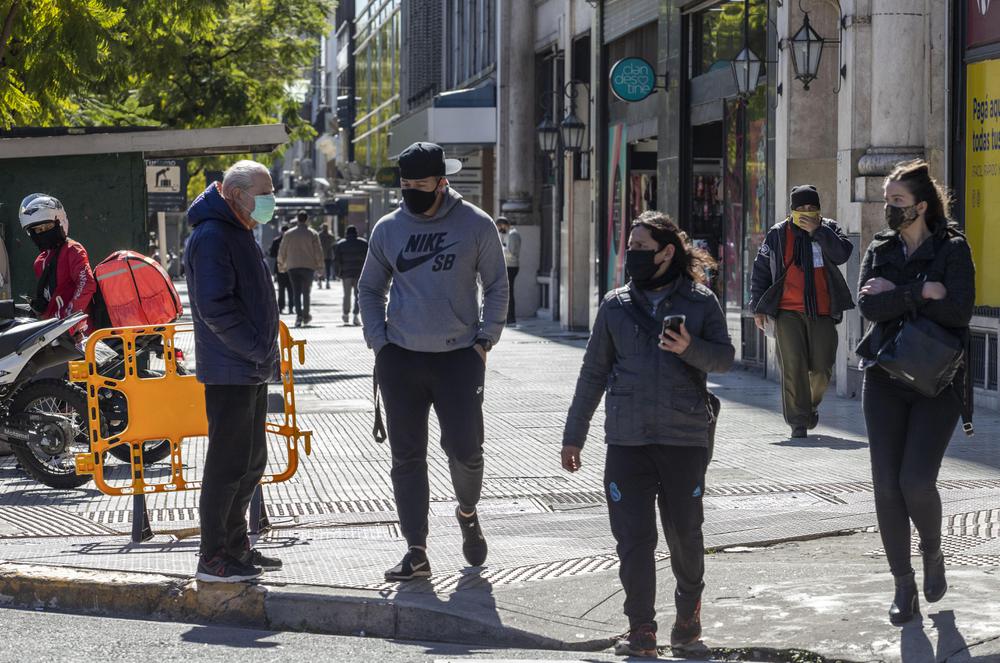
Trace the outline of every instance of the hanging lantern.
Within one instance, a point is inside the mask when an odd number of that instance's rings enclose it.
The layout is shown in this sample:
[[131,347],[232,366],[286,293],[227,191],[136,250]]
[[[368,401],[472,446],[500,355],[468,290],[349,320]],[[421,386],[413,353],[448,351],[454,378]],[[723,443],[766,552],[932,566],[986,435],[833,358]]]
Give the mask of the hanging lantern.
[[808,13],[805,13],[803,25],[790,41],[795,78],[802,82],[805,90],[809,89],[809,84],[817,78],[820,62],[825,41],[810,25]]
[[536,132],[541,150],[550,157],[554,155],[557,149],[559,138],[559,128],[547,115],[540,124],[536,128]]
[[761,73],[761,62],[758,56],[747,46],[731,61],[731,65],[739,96],[748,97],[755,91],[759,84]]

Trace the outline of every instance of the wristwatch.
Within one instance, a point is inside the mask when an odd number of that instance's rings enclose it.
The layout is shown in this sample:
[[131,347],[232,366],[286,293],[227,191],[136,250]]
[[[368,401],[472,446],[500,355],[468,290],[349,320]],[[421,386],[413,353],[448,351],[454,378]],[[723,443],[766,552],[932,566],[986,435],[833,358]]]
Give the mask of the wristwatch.
[[474,343],[478,345],[486,352],[490,352],[493,346],[493,342],[488,338],[480,337]]

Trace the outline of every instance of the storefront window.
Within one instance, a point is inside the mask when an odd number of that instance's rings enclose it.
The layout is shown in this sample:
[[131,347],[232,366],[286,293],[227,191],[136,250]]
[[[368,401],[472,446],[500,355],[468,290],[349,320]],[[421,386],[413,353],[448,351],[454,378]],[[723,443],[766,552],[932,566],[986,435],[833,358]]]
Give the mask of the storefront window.
[[[729,68],[729,63],[742,49],[744,44],[743,33],[745,4],[743,0],[730,1],[695,14],[692,21],[692,74],[696,76],[721,68]],[[749,0],[749,46],[761,59],[766,53],[766,27],[768,11],[766,0]]]
[[724,174],[725,221],[722,253],[725,288],[724,292],[726,308],[738,310],[742,307],[743,274],[742,253],[744,218],[744,157],[746,143],[744,133],[744,106],[740,100],[730,100],[726,102],[725,117],[725,132],[726,140]]
[[357,47],[355,51],[358,105],[355,128],[355,161],[372,169],[388,164],[388,128],[399,113],[398,73],[400,44],[400,19],[399,0],[391,0],[384,3],[370,3],[358,12]]
[[753,260],[766,234],[769,224],[767,213],[767,105],[766,88],[760,86],[756,92],[748,101],[745,111],[747,117],[746,134],[746,162],[745,179],[747,188],[744,242],[744,279],[743,298],[744,304],[750,300],[751,273]]

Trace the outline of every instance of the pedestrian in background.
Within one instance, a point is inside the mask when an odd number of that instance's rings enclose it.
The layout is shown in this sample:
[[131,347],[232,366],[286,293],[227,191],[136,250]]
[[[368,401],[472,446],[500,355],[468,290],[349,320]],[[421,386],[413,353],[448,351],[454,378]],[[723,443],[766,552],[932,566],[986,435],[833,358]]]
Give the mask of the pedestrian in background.
[[331,281],[335,279],[334,248],[337,241],[335,236],[330,230],[329,225],[324,224],[319,234],[324,260],[324,277],[326,289],[330,289]]
[[676,618],[670,634],[672,646],[689,646],[701,638],[701,596],[704,586],[703,497],[716,411],[706,385],[706,373],[729,371],[735,355],[724,314],[713,292],[704,285],[704,273],[715,264],[708,254],[683,241],[675,224],[663,213],[648,210],[633,223],[626,255],[626,268],[632,280],[625,286],[609,293],[599,308],[565,425],[562,453],[562,468],[575,473],[581,466],[581,454],[593,414],[605,394],[605,488],[612,532],[616,538],[629,632],[615,647],[619,655],[657,656],[655,551],[657,540],[656,504],[659,508],[677,586],[674,595]]
[[[402,204],[374,226],[359,286],[365,339],[376,354],[375,374],[384,399],[392,461],[391,475],[401,530],[409,548],[398,565],[384,573],[389,582],[428,577],[432,571],[427,554],[429,494],[427,455],[429,410],[436,411],[458,505],[455,513],[463,535],[463,554],[470,567],[484,564],[488,552],[476,509],[482,489],[484,428],[482,408],[487,354],[501,336],[508,302],[507,281],[502,245],[493,219],[449,187],[446,175],[460,171],[462,163],[445,157],[440,145],[416,142],[399,155]],[[479,279],[482,283],[483,303],[479,302]]]
[[496,221],[504,251],[504,257],[507,271],[509,292],[509,298],[506,322],[508,326],[516,326],[515,285],[515,279],[519,270],[519,257],[521,249],[521,235],[510,223],[506,217],[500,216]]
[[859,277],[859,308],[864,318],[872,323],[856,349],[865,367],[863,405],[868,432],[877,519],[889,566],[895,581],[895,595],[889,614],[892,624],[904,624],[918,612],[917,588],[910,557],[911,521],[919,533],[924,568],[923,589],[927,602],[940,601],[947,589],[941,541],[942,505],[936,482],[944,454],[964,407],[966,416],[970,416],[972,407],[971,377],[967,366],[960,370],[952,386],[934,397],[924,396],[888,374],[877,362],[879,351],[893,338],[905,318],[923,317],[961,337],[968,357],[969,326],[975,303],[975,271],[970,247],[949,217],[949,199],[945,190],[930,176],[928,163],[920,160],[898,165],[885,180],[885,215],[888,228],[874,237],[865,254]]
[[275,281],[277,285],[278,297],[277,297],[279,312],[285,312],[286,298],[287,292],[288,313],[294,313],[294,308],[293,299],[291,291],[291,283],[289,279],[288,274],[279,270],[277,260],[283,236],[292,227],[286,224],[281,226],[280,230],[277,236],[273,239],[269,248],[269,256],[273,259],[274,263]]
[[821,217],[819,194],[813,185],[801,185],[791,191],[790,216],[769,230],[753,264],[750,308],[754,313],[756,327],[775,337],[782,378],[782,405],[785,421],[791,428],[791,438],[805,438],[819,423],[819,407],[832,377],[838,342],[836,326],[842,319],[844,310],[854,309],[854,302],[845,279],[838,266],[846,263],[854,247],[834,221]]
[[349,225],[345,232],[345,238],[336,243],[334,247],[334,260],[337,276],[342,280],[343,290],[343,299],[342,320],[345,325],[351,320],[352,302],[353,297],[353,325],[361,325],[359,314],[358,282],[364,266],[368,251],[368,242],[364,239],[359,237],[357,229],[354,225]]
[[310,227],[308,213],[301,209],[296,215],[297,225],[283,235],[278,254],[278,272],[287,272],[291,286],[292,298],[296,315],[295,326],[309,325],[312,320],[310,304],[312,285],[317,272],[322,275],[325,269],[325,262],[319,234]]
[[193,202],[187,213],[192,230],[185,255],[185,269],[195,333],[197,379],[204,384],[209,439],[199,505],[201,541],[196,580],[210,582],[236,582],[255,578],[264,570],[281,569],[282,561],[266,556],[250,545],[246,511],[267,465],[267,450],[265,428],[267,409],[267,383],[276,379],[278,368],[278,308],[265,259],[253,235],[255,225],[270,221],[275,205],[270,172],[262,163],[240,160],[227,170],[221,184],[214,182]]

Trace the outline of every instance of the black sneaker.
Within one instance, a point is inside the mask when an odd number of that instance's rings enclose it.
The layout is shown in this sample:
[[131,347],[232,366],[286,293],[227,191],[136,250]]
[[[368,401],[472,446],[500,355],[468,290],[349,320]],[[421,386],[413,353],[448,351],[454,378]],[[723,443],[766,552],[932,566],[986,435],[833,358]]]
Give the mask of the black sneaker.
[[418,548],[410,548],[404,556],[399,564],[385,572],[384,577],[388,582],[407,581],[420,578],[428,578],[431,574],[431,568],[425,551]]
[[677,618],[673,625],[671,632],[671,647],[684,647],[692,645],[696,643],[701,639],[702,631],[700,617],[701,601],[699,600],[691,613],[686,615],[678,614]]
[[807,426],[797,426],[792,428],[791,438],[796,439],[808,438]]
[[204,582],[235,583],[254,579],[261,575],[262,571],[259,567],[247,564],[225,553],[220,552],[208,558],[204,556],[200,558],[195,577],[196,580]]
[[614,647],[614,654],[621,656],[646,657],[658,657],[656,634],[656,623],[646,623],[638,626],[619,638]]
[[488,548],[479,523],[478,512],[468,517],[462,515],[460,507],[456,507],[456,517],[460,525],[463,539],[463,553],[469,565],[475,567],[482,566],[487,557]]
[[252,566],[260,567],[264,571],[272,571],[281,570],[283,566],[282,560],[264,555],[258,548],[252,548],[240,556],[239,560],[243,563]]
[[818,425],[819,421],[819,413],[815,411],[811,413],[810,421],[808,427],[809,430],[815,429]]

